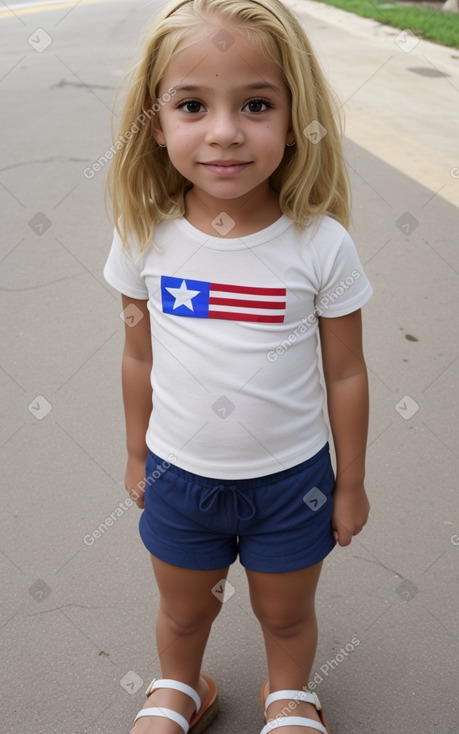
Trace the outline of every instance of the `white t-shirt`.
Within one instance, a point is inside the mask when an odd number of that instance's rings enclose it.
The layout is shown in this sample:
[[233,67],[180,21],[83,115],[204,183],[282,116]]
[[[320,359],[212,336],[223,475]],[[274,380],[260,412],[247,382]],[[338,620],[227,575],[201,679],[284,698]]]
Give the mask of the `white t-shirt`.
[[272,225],[256,233],[233,239],[208,236],[183,218],[161,222],[155,233],[155,244],[137,259],[123,256],[117,231],[103,274],[110,285],[130,298],[147,300],[151,323],[153,362],[151,377],[154,405],[146,437],[147,446],[162,459],[174,453],[179,467],[202,476],[225,479],[251,478],[274,473],[299,464],[316,454],[329,438],[323,414],[324,396],[319,377],[317,350],[317,315],[336,318],[358,310],[373,294],[348,231],[330,217],[320,217],[302,231],[285,214]]

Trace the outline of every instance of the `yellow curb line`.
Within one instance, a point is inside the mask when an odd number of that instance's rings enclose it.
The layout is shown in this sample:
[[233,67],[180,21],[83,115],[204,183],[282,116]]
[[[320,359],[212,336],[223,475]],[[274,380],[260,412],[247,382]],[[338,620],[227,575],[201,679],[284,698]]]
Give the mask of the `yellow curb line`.
[[51,10],[57,10],[80,6],[81,5],[89,5],[109,2],[112,0],[80,0],[80,2],[65,2],[53,4],[47,4],[27,7],[25,8],[19,8],[15,11],[8,11],[0,12],[0,19],[10,17],[35,13],[43,12]]

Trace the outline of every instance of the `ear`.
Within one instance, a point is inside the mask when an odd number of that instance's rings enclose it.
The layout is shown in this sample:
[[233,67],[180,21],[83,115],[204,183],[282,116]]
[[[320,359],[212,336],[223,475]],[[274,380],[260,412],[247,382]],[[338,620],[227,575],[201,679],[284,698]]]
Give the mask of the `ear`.
[[166,140],[163,132],[160,125],[160,122],[156,114],[156,119],[152,119],[151,124],[151,131],[154,138],[156,142],[160,145],[166,145]]
[[166,145],[166,139],[160,125],[159,120],[151,120],[151,131],[154,138],[159,145]]
[[295,134],[294,129],[290,128],[287,133],[286,140],[286,145],[291,146],[295,143]]
[[[159,116],[159,110],[154,112],[153,116],[151,118],[151,127],[150,125],[151,132],[155,140],[158,144],[165,145],[165,140],[164,135],[162,131]],[[149,110],[153,110],[153,103],[148,94],[147,95],[145,101],[145,109]]]

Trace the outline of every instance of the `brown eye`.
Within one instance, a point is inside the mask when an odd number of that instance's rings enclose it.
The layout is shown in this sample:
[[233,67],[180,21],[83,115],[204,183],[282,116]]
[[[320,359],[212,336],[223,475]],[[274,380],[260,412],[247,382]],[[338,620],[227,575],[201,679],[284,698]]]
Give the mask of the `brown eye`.
[[185,101],[181,103],[178,107],[185,110],[187,113],[194,114],[198,113],[203,111],[203,106],[200,102],[193,100],[189,101]]
[[246,106],[250,112],[257,113],[263,112],[273,107],[271,104],[265,100],[261,99],[254,99],[248,102]]
[[263,108],[266,104],[260,99],[253,99],[252,101],[248,103],[247,107],[249,108],[250,112],[263,112]]

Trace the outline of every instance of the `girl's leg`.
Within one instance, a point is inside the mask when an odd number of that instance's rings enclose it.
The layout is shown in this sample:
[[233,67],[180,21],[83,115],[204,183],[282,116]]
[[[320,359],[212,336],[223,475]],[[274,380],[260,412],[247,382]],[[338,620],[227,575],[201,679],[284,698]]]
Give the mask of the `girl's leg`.
[[[322,562],[314,566],[297,571],[273,574],[247,571],[252,607],[260,623],[263,632],[266,649],[269,675],[269,692],[286,689],[301,690],[307,687],[316,651],[318,631],[315,610],[315,594],[320,574]],[[291,715],[309,718],[319,721],[314,705],[296,701],[294,708],[288,708],[288,700],[271,703],[268,712],[268,720],[277,716],[283,711],[285,716]],[[282,728],[282,734],[318,734],[314,729],[295,727]]]
[[[221,602],[212,594],[212,589],[219,581],[227,576],[228,568],[215,571],[203,571],[184,569],[164,562],[152,556],[152,563],[160,594],[160,604],[156,626],[157,647],[160,659],[162,678],[175,679],[193,687],[204,701],[208,690],[207,684],[200,676],[203,655],[212,624],[221,609]],[[195,704],[188,696],[177,691],[160,689],[150,695],[144,707],[162,707],[174,710],[189,720],[194,712]],[[175,723],[162,718],[142,717],[137,721],[133,730],[134,734],[183,734],[182,729]]]

